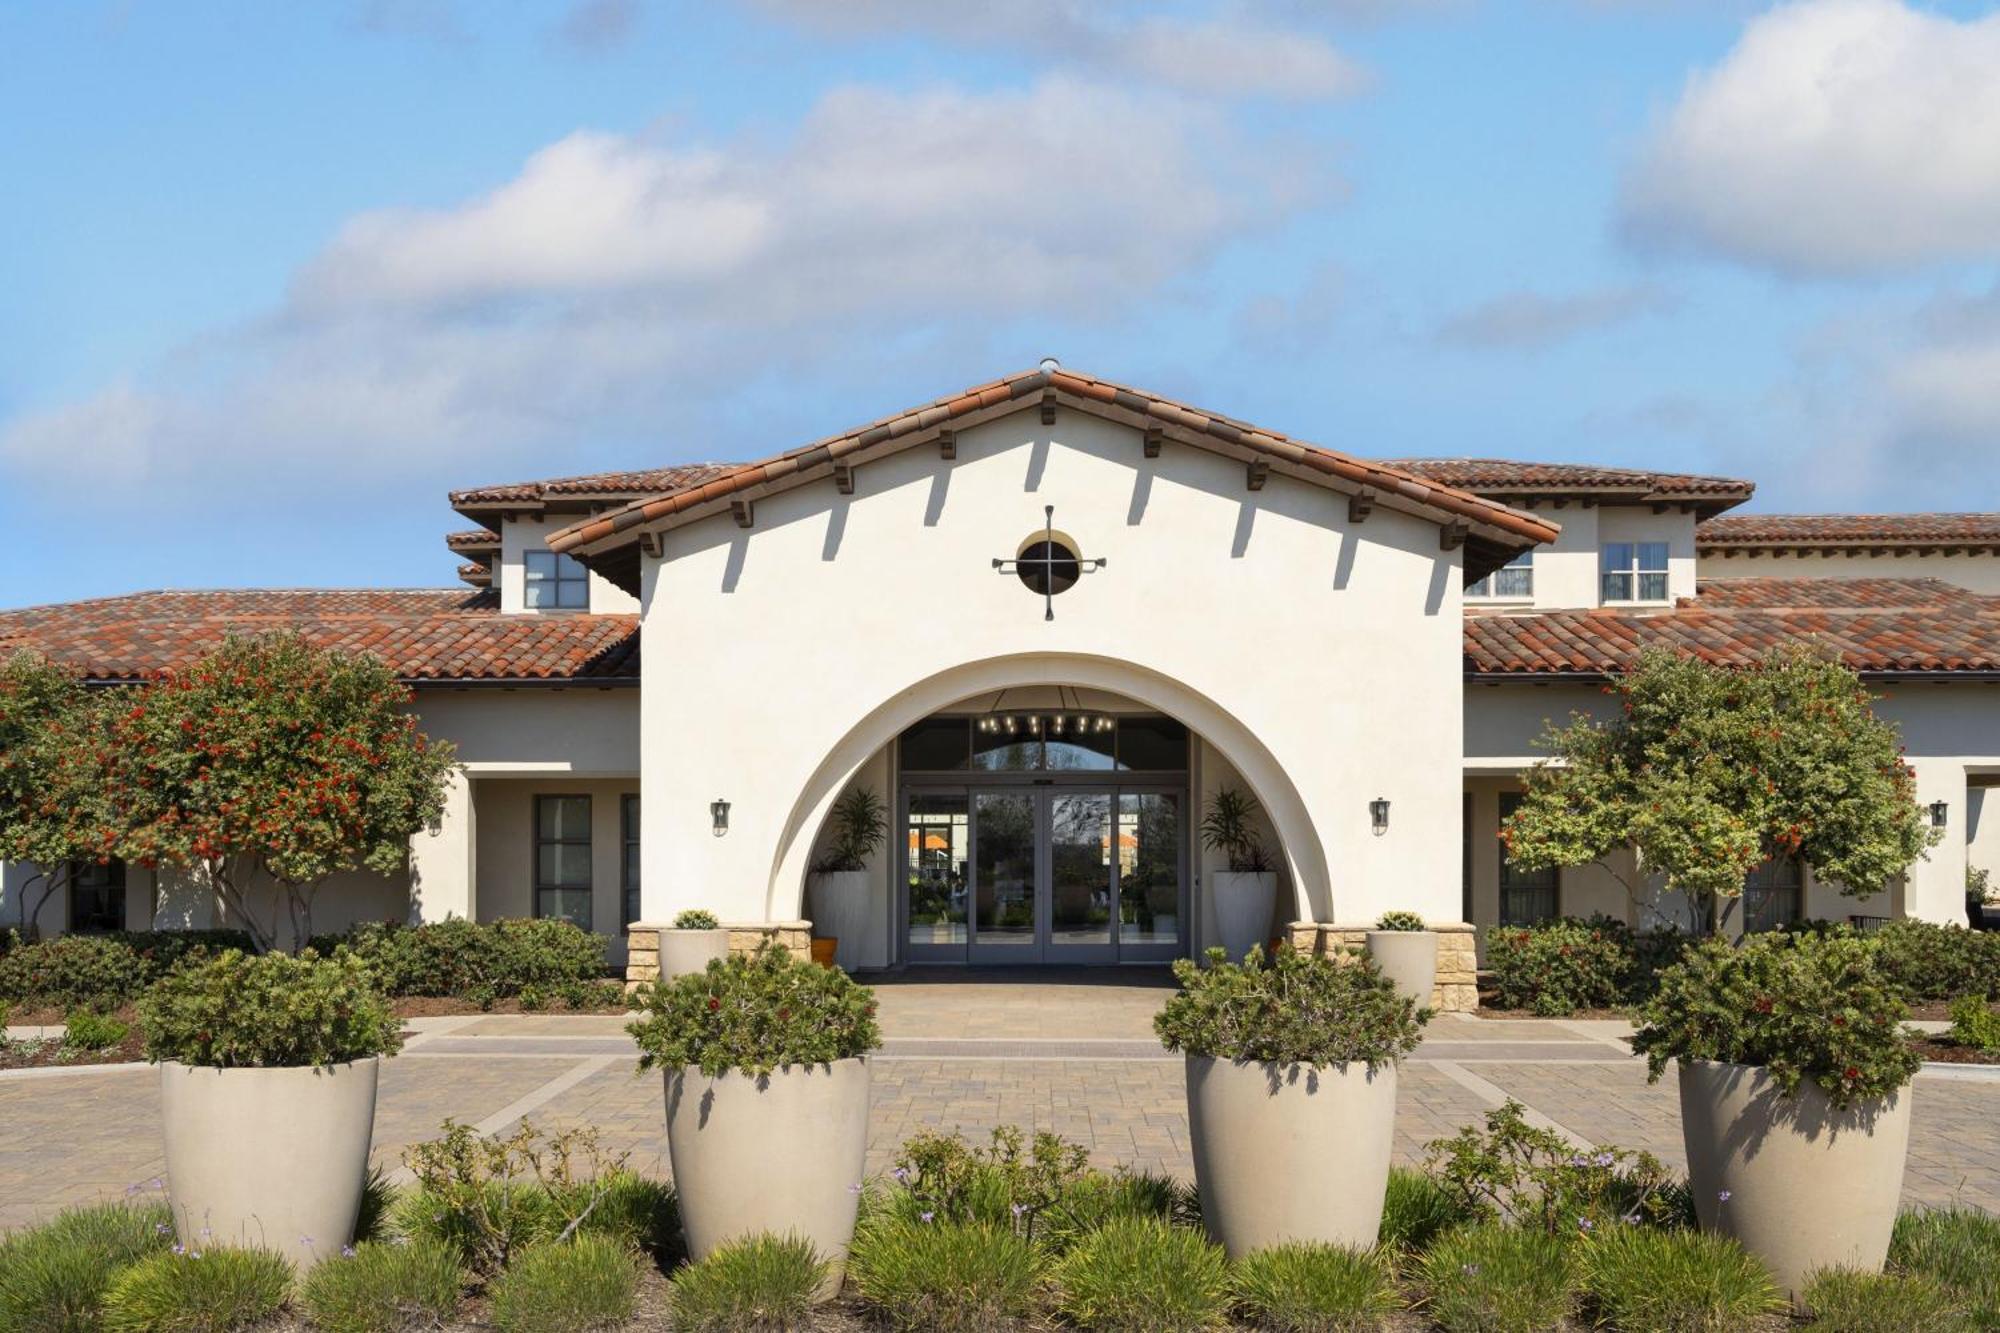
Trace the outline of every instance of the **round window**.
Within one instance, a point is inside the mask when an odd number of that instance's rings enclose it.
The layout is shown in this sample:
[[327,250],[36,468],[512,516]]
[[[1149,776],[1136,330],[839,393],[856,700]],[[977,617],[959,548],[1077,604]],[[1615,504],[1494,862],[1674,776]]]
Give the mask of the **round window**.
[[1080,558],[1076,550],[1061,539],[1037,538],[1024,545],[1018,554],[1016,571],[1023,584],[1037,595],[1062,593],[1077,583],[1081,574]]

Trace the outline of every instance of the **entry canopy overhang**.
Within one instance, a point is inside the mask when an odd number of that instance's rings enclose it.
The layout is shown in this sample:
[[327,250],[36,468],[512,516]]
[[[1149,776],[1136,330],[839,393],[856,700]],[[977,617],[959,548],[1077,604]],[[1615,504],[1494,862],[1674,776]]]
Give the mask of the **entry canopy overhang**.
[[1032,401],[1077,409],[1182,443],[1250,462],[1354,497],[1357,504],[1398,510],[1438,523],[1445,545],[1463,544],[1466,581],[1477,580],[1533,546],[1555,539],[1560,526],[1538,516],[1403,470],[1309,443],[1138,390],[1057,367],[1044,367],[1017,374],[685,487],[642,498],[553,533],[548,548],[571,555],[627,591],[638,593],[641,536],[696,521],[738,503],[834,476],[837,471],[937,439],[938,434],[1022,410]]

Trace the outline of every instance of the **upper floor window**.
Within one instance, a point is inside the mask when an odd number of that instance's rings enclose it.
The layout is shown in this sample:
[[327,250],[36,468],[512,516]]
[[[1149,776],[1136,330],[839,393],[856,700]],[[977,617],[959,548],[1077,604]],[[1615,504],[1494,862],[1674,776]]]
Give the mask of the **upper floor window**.
[[125,866],[122,861],[113,860],[103,864],[92,862],[73,863],[71,868],[69,929],[73,932],[122,932],[126,926],[126,883]]
[[1606,602],[1665,601],[1668,597],[1668,542],[1615,542],[1604,544],[1602,551],[1602,600]]
[[1489,574],[1467,587],[1465,597],[1472,598],[1528,599],[1533,597],[1533,550],[1522,552],[1501,569]]
[[533,608],[589,609],[588,573],[578,561],[567,555],[546,551],[525,552],[525,606]]

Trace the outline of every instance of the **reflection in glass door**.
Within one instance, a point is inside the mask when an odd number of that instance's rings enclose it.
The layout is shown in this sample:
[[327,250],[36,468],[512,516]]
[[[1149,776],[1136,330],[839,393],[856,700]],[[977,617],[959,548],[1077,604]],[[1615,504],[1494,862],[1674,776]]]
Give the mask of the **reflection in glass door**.
[[974,798],[976,817],[974,844],[974,955],[999,951],[1002,955],[1033,950],[1038,946],[1036,899],[1037,869],[1037,823],[1035,793],[1020,791],[979,792]]
[[1179,949],[1183,900],[1181,799],[1177,792],[1125,792],[1119,798],[1118,847],[1119,877],[1119,940],[1122,954],[1170,957]]
[[1112,798],[1108,792],[1048,792],[1044,795],[1048,853],[1049,923],[1045,941],[1049,961],[1113,961],[1111,925],[1114,889]]
[[913,792],[908,799],[905,858],[907,874],[908,944],[919,950],[942,946],[962,948],[967,943],[967,875],[970,856],[970,814],[968,797],[963,793]]

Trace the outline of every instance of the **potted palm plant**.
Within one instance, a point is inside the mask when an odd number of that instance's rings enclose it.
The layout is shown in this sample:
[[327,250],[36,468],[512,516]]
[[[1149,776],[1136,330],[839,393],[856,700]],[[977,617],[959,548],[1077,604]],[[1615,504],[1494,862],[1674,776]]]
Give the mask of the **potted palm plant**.
[[1221,947],[1228,960],[1241,960],[1252,947],[1261,946],[1268,937],[1276,894],[1276,878],[1255,819],[1260,809],[1254,797],[1236,787],[1222,787],[1209,799],[1200,828],[1204,848],[1224,855],[1227,867],[1210,875]]
[[1875,944],[1858,936],[1772,933],[1754,935],[1739,946],[1711,938],[1663,973],[1632,1042],[1657,1081],[1670,1061],[1677,1064],[1683,1136],[1694,1203],[1701,1226],[1733,1236],[1769,1266],[1781,1287],[1798,1296],[1812,1270],[1835,1267],[1879,1271],[1885,1261],[1900,1197],[1909,1135],[1913,1077],[1921,1062],[1904,1039],[1905,1001],[1877,962]]
[[1393,1146],[1398,1062],[1418,1045],[1427,1016],[1365,957],[1342,963],[1280,946],[1267,966],[1258,948],[1237,965],[1213,949],[1206,969],[1184,959],[1174,969],[1182,988],[1156,1016],[1155,1028],[1167,1049],[1184,1053],[1192,1152],[1203,1222],[1233,1258],[1283,1242],[1320,1242],[1366,1249],[1377,1241]]
[[263,1246],[284,1252],[301,1268],[339,1251],[352,1240],[367,1180],[380,1061],[401,1047],[400,1025],[359,959],[344,950],[325,960],[309,950],[296,957],[275,953],[253,956],[232,950],[182,964],[154,983],[138,1003],[147,1056],[161,1068],[162,1116],[168,1195],[181,1242]]
[[858,965],[871,900],[867,862],[886,839],[886,812],[882,798],[871,789],[857,785],[847,790],[835,803],[830,814],[826,850],[814,866],[810,882],[811,906],[816,935],[835,940],[835,960],[840,967],[851,970]]
[[712,960],[727,958],[729,954],[729,932],[723,928],[713,913],[703,909],[686,909],[675,915],[670,928],[659,931],[658,951],[659,955],[658,974],[660,980],[671,980],[681,975],[705,970]]
[[1393,910],[1382,914],[1375,928],[1365,933],[1366,948],[1386,976],[1420,1007],[1430,1007],[1435,992],[1438,938],[1420,915],[1409,911]]
[[640,1068],[663,1070],[668,1149],[688,1251],[696,1261],[730,1241],[763,1233],[799,1235],[830,1261],[827,1294],[838,1289],[843,1258],[853,1235],[865,1163],[870,1087],[869,1053],[880,1045],[873,994],[838,969],[825,969],[768,943],[753,955],[734,955],[721,964],[640,990],[641,1017],[627,1027],[641,1048]]

